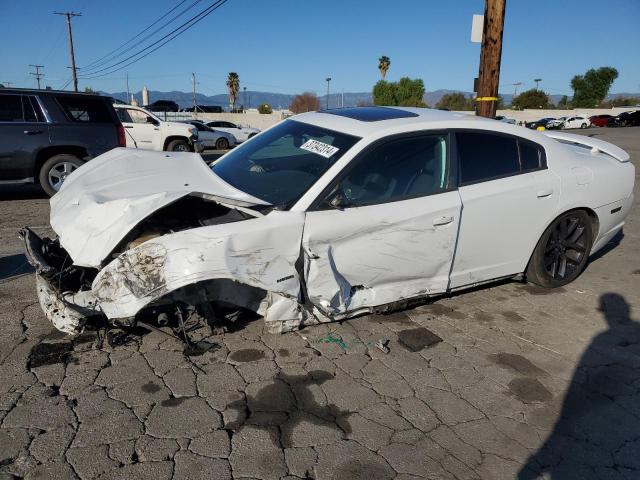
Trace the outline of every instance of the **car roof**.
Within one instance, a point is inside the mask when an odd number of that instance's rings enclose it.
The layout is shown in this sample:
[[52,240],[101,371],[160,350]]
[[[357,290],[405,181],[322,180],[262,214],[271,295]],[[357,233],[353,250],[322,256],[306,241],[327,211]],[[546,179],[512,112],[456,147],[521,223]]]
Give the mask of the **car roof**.
[[27,94],[62,94],[69,95],[92,96],[97,96],[103,98],[111,98],[111,97],[103,95],[97,92],[79,92],[63,90],[45,89],[16,88],[8,88],[0,88],[0,93]]
[[[496,130],[503,130],[502,126],[498,127],[499,124],[508,125],[508,124],[470,114],[459,113],[425,108],[403,107],[352,107],[344,109],[340,108],[303,113],[289,118],[291,119],[312,124],[325,128],[361,137],[374,134],[378,132],[400,128],[405,128],[409,130],[448,128],[484,128]],[[363,110],[362,115],[357,110]],[[364,116],[368,120],[361,120]],[[375,121],[370,118],[377,118]]]

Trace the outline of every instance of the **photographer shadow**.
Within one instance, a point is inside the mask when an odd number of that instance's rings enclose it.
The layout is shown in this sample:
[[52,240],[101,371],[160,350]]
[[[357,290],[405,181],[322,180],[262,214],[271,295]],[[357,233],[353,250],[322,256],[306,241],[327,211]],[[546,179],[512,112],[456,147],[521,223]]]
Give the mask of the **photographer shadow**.
[[518,480],[529,480],[541,478],[556,480],[603,478],[612,479],[640,478],[640,323],[631,319],[630,306],[620,294],[608,293],[600,296],[600,309],[609,328],[596,336],[581,357],[565,397],[561,412],[552,432],[536,453],[531,456],[518,474]]

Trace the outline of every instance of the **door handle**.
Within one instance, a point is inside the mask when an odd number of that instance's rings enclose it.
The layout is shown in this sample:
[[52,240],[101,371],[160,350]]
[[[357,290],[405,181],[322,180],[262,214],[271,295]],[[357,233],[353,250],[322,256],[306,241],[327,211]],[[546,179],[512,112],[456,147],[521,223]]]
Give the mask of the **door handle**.
[[130,129],[131,129],[135,127],[128,125],[130,126],[125,126],[125,128]]
[[553,190],[552,188],[548,188],[548,189],[539,190],[537,193],[537,197],[540,198],[545,198],[550,196],[553,194]]
[[450,216],[443,216],[437,218],[433,220],[433,226],[441,226],[449,224],[453,222],[454,218]]
[[40,134],[44,132],[41,130],[24,130],[24,134],[31,135]]

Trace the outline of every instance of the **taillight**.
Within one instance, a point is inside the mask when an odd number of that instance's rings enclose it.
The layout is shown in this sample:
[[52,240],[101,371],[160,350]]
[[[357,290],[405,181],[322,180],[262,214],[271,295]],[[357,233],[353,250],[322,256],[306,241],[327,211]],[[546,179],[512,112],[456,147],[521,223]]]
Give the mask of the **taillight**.
[[126,141],[125,130],[122,124],[117,125],[118,137],[118,145],[121,147],[126,147]]

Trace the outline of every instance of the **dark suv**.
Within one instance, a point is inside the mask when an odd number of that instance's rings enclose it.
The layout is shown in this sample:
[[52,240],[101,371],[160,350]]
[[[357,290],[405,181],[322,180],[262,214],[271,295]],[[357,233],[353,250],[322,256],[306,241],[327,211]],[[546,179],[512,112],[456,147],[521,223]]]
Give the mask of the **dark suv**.
[[126,145],[124,130],[114,110],[110,98],[99,95],[48,90],[4,89],[0,90],[0,184],[12,184],[39,183],[48,195],[53,195],[58,191],[67,175],[90,159],[117,147]]

